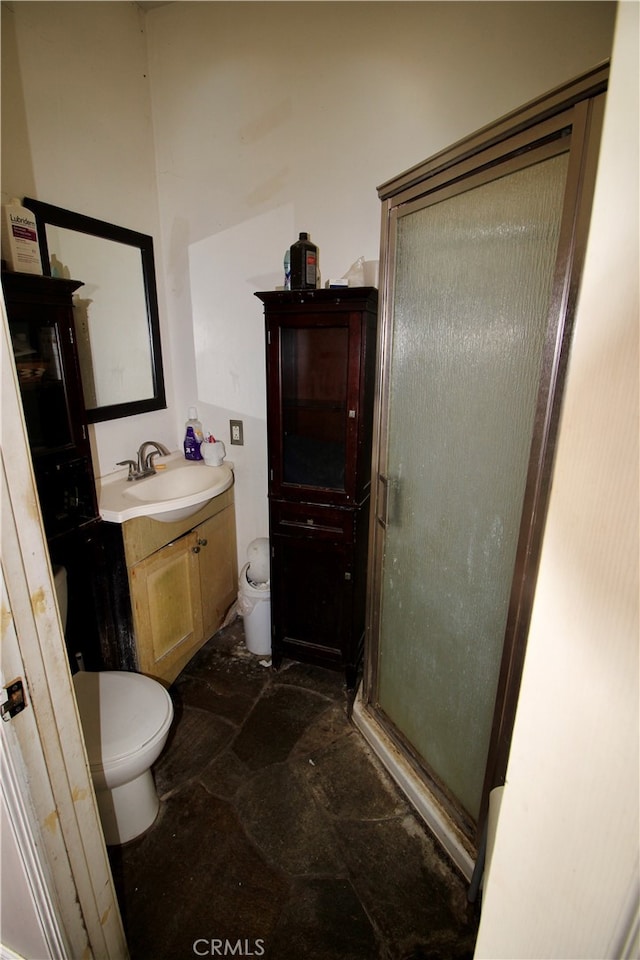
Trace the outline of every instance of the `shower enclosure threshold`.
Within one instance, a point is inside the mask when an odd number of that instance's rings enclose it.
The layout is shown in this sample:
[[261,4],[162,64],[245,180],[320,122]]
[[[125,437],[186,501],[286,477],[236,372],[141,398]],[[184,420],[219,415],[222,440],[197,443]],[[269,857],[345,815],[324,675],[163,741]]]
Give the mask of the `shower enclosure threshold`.
[[470,882],[474,867],[474,859],[466,841],[462,836],[442,806],[431,793],[386,733],[364,701],[362,695],[362,686],[359,687],[354,703],[352,717],[354,723],[378,758],[410,802],[412,806],[468,881]]

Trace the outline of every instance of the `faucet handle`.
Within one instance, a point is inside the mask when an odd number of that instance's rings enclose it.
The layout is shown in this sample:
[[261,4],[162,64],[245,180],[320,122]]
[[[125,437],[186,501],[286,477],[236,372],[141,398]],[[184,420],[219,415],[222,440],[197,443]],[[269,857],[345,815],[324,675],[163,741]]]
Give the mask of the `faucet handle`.
[[132,460],[129,459],[118,462],[116,465],[123,466],[128,466],[128,473],[127,480],[130,481],[135,478],[135,474],[138,468],[137,463]]

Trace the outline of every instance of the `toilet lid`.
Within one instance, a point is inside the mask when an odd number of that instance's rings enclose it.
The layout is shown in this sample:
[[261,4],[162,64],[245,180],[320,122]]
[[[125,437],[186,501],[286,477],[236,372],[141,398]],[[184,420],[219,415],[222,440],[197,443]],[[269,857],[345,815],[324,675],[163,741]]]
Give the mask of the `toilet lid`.
[[173,715],[173,706],[168,693],[160,683],[141,674],[121,671],[93,672],[80,671],[72,677],[90,765],[100,765],[130,756],[167,729]]

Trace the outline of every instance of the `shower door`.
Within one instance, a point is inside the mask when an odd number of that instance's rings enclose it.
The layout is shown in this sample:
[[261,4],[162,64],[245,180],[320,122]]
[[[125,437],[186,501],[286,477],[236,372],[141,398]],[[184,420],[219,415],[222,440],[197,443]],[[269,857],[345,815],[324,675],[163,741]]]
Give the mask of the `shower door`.
[[488,148],[424,182],[413,181],[387,201],[383,231],[385,281],[380,359],[373,548],[370,569],[373,588],[369,619],[370,654],[365,681],[367,701],[394,740],[421,771],[462,832],[471,838],[481,817],[489,756],[510,733],[503,725],[504,697],[514,683],[511,635],[523,626],[522,583],[531,585],[531,534],[544,510],[551,437],[557,417],[563,339],[568,339],[569,300],[577,264],[575,237],[589,167],[582,148],[591,125],[591,107],[581,104],[582,120],[574,108]]

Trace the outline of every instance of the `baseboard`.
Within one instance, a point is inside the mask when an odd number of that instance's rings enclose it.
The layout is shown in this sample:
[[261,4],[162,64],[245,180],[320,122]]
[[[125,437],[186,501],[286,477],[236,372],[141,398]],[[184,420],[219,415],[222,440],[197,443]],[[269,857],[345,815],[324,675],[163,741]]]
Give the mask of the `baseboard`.
[[353,708],[353,722],[396,783],[437,840],[465,877],[470,880],[473,872],[474,859],[468,843],[439,803],[416,774],[367,707],[362,698],[360,688],[356,696]]

